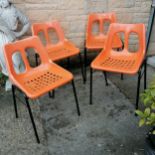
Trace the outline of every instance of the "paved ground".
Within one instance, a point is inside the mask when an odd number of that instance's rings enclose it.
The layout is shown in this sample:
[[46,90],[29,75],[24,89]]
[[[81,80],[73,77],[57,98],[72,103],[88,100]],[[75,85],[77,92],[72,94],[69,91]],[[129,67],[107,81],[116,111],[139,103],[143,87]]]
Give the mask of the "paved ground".
[[[135,77],[129,77],[125,76],[125,80],[121,82],[119,75],[109,74],[110,86],[106,87],[104,82],[104,78],[102,74],[97,72],[94,77],[94,104],[89,106],[89,82],[85,85],[83,85],[80,74],[76,75],[75,82],[79,99],[82,115],[78,118],[76,111],[75,103],[71,85],[69,84],[57,90],[56,91],[56,99],[49,99],[47,95],[41,98],[40,101],[41,105],[36,104],[32,104],[33,113],[34,115],[41,139],[41,144],[39,145],[36,143],[31,124],[25,105],[20,103],[18,105],[20,116],[19,120],[14,118],[14,111],[12,103],[11,93],[7,93],[2,92],[0,95],[0,102],[1,106],[0,111],[0,120],[1,124],[0,133],[0,155],[47,155],[45,154],[54,155],[142,155],[143,151],[144,141],[147,130],[146,128],[138,128],[138,118],[134,116],[134,102],[136,87]],[[154,70],[149,67],[149,79],[151,78]],[[121,92],[125,93],[126,97]]]
[[[137,80],[138,76],[137,75],[133,76],[129,75],[124,75],[124,81],[120,80],[120,75],[118,74],[108,74],[108,78],[114,83],[112,84],[115,84],[124,95],[129,99],[132,104],[135,104],[135,97],[137,85]],[[149,66],[148,65],[147,78],[147,85],[148,87],[151,81],[152,81],[155,76],[155,69]],[[141,82],[141,93],[144,89],[144,82],[142,77]]]
[[76,110],[71,86],[67,85],[64,87],[56,91],[56,98],[52,100],[45,97],[41,100],[47,102],[41,106],[41,110],[42,108],[43,119],[45,122],[45,129],[47,136],[49,152],[50,155],[116,155],[143,155],[143,149],[145,134],[147,130],[143,128],[138,128],[138,119],[134,115],[134,107],[124,95],[120,91],[117,87],[110,82],[110,87],[105,87],[104,79],[102,73],[95,73],[94,79],[96,79],[94,83],[94,104],[90,106],[88,98],[89,98],[89,82],[85,85],[82,84],[80,76],[76,76],[76,85],[81,108],[82,116],[78,117],[76,114]]
[[40,117],[40,109],[38,105],[35,105],[31,104],[33,111],[34,116],[38,129],[39,134],[42,142],[42,144],[38,145],[34,136],[33,130],[32,127],[27,110],[25,105],[21,103],[19,104],[18,105],[19,117],[21,118],[16,119],[15,117],[11,93],[5,93],[1,91],[0,98],[0,155],[44,155],[48,154],[47,146],[47,142],[45,137],[41,118]]

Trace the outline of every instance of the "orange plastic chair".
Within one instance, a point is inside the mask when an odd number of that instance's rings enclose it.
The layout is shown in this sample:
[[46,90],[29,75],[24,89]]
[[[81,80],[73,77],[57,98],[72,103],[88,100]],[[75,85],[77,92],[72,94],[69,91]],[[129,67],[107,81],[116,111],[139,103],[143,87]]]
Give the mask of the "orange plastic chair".
[[[116,24],[111,24],[109,29],[107,42],[106,43],[105,48],[96,58],[91,64],[90,75],[90,104],[92,104],[92,84],[93,74],[93,70],[99,70],[105,72],[113,72],[126,74],[130,74],[132,75],[138,73],[137,93],[136,102],[136,109],[138,109],[139,96],[140,82],[142,75],[143,75],[142,70],[143,64],[144,66],[144,87],[146,87],[146,63],[144,57],[145,59],[145,28],[144,24],[118,24],[114,23]],[[124,48],[123,50],[118,52],[118,51],[113,50],[112,45],[113,36],[120,32],[123,32],[125,37],[124,42]],[[139,49],[135,52],[129,52],[128,47],[129,49],[129,37],[131,33],[136,33],[138,37],[139,41]]]
[[[98,50],[99,49],[104,49],[105,43],[107,39],[108,35],[105,33],[104,24],[108,22],[111,24],[116,22],[116,17],[115,13],[102,13],[96,14],[98,13],[94,13],[89,15],[87,27],[86,34],[86,38],[84,54],[85,68],[85,81],[87,78],[87,74],[86,70],[87,64],[87,52],[89,51],[93,51],[93,52]],[[113,48],[118,48],[116,49],[122,48],[123,45],[122,42],[118,36],[116,35],[113,42]],[[93,34],[93,27],[95,23],[98,23],[99,29],[99,30],[98,34]]]
[[[5,45],[5,54],[6,62],[9,74],[9,77],[12,83],[12,88],[13,98],[15,110],[16,117],[18,118],[18,115],[16,101],[15,89],[17,88],[25,94],[25,99],[26,103],[32,123],[37,141],[39,144],[40,142],[36,127],[31,110],[29,103],[29,99],[36,99],[40,97],[48,92],[57,88],[72,81],[73,90],[77,108],[78,115],[80,115],[80,110],[77,97],[76,91],[72,74],[54,63],[50,60],[49,59],[44,47],[43,46],[38,37],[33,37],[26,39]],[[31,67],[28,60],[26,53],[26,49],[30,47],[34,48],[37,53],[40,57],[41,61],[40,65],[34,68]],[[13,64],[12,58],[13,54],[18,51],[19,52],[20,52],[22,58],[25,65],[25,70],[23,73],[17,74],[14,69]]]
[[[65,38],[64,33],[60,25],[57,21],[53,21],[53,22],[40,23],[36,23],[32,25],[32,31],[33,35],[38,36],[40,32],[43,32],[44,36],[45,41],[46,39],[46,43],[45,47],[49,57],[52,61],[56,61],[68,58],[68,64],[70,64],[70,57],[77,55],[79,56],[80,63],[81,67],[81,70],[83,78],[84,78],[83,68],[81,54],[79,49],[70,41]],[[58,37],[58,42],[56,44],[52,42],[52,40],[49,35],[49,32],[50,30],[54,30],[56,33]]]

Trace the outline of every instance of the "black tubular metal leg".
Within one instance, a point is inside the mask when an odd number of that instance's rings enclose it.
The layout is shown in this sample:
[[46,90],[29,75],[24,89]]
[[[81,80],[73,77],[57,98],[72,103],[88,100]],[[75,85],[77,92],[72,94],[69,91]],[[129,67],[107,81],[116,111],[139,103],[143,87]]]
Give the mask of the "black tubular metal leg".
[[80,114],[81,116],[79,104],[78,100],[75,86],[74,81],[73,79],[72,81],[73,93],[74,93],[75,101],[76,103],[77,113],[80,117]]
[[83,80],[84,84],[85,82],[85,78],[84,74],[83,65],[81,54],[80,52],[79,54],[80,64],[81,68],[81,72]]
[[17,119],[18,117],[17,104],[16,101],[15,88],[13,85],[12,85],[12,92],[14,105],[15,113]]
[[147,60],[145,60],[144,65],[144,89],[148,88],[147,87]]
[[36,127],[32,113],[31,108],[29,104],[28,98],[26,96],[25,98],[28,110],[30,117],[33,127],[34,131],[36,137],[37,143],[40,143],[40,141],[37,131]]
[[36,53],[35,56],[36,65],[37,67],[39,63],[38,62],[38,55]]
[[90,105],[94,104],[93,103],[92,101],[93,99],[93,70],[94,69],[90,68]]
[[107,74],[104,70],[103,74],[104,74],[106,86],[110,85],[108,83],[107,77]]
[[124,76],[122,72],[121,76],[121,80],[124,80]]
[[70,62],[70,58],[67,58],[67,68],[70,69],[71,63]]
[[138,76],[137,86],[137,90],[136,103],[136,111],[138,108],[139,99],[140,85],[141,75],[141,71],[139,71]]
[[[124,78],[122,73],[121,76],[121,80],[125,79]],[[118,48],[117,51],[118,51],[122,48]]]
[[84,51],[84,67],[85,81],[84,80],[85,84],[87,80],[87,48],[85,46]]
[[49,94],[49,98],[53,98],[54,100],[55,96],[55,90],[53,90],[51,95],[51,92],[47,93]]

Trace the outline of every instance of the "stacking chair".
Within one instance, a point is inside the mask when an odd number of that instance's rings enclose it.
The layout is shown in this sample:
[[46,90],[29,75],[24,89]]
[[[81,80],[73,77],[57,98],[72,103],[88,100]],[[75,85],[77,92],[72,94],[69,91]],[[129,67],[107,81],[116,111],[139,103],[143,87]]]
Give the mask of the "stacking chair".
[[[69,65],[70,63],[70,57],[77,55],[79,56],[80,63],[82,75],[84,80],[84,74],[82,60],[80,50],[77,48],[75,46],[72,42],[65,38],[64,33],[60,25],[57,21],[53,21],[53,22],[40,23],[36,23],[32,25],[32,31],[33,35],[38,36],[39,36],[39,33],[43,33],[44,37],[45,41],[46,39],[46,43],[45,47],[49,57],[52,61],[56,61],[60,60],[65,59],[67,58],[68,62]],[[50,30],[54,30],[56,33],[58,41],[57,43],[53,43],[52,40],[52,36],[49,35]]]
[[[120,73],[134,75],[134,74],[138,74],[137,90],[136,105],[136,109],[138,109],[139,96],[140,82],[141,79],[144,73],[144,88],[146,88],[146,70],[145,51],[145,28],[144,24],[118,24],[114,23],[116,24],[111,24],[109,29],[107,41],[105,45],[105,49],[99,54],[91,64],[90,75],[90,104],[92,104],[93,78],[93,70],[97,70],[102,71]],[[124,48],[123,50],[118,52],[118,51],[113,50],[112,46],[113,36],[120,32],[123,32],[125,37],[124,40]],[[135,52],[131,52],[127,49],[129,49],[129,36],[131,33],[135,33],[138,37],[139,41],[139,49]],[[144,66],[144,71],[143,69]]]
[[[38,98],[50,91],[53,90],[70,82],[72,83],[74,95],[76,103],[77,111],[78,115],[80,115],[80,111],[77,96],[73,78],[73,75],[69,72],[52,62],[48,57],[46,50],[43,46],[38,37],[32,37],[27,39],[8,44],[5,47],[5,56],[10,79],[12,83],[12,91],[15,110],[16,118],[18,118],[18,115],[16,101],[16,96],[15,91],[16,89],[21,91],[24,95],[26,103],[30,117],[34,130],[36,138],[38,143],[40,143],[40,142],[36,127],[31,110],[30,104],[29,103],[29,99],[33,100]],[[40,65],[34,68],[31,67],[28,60],[26,52],[26,49],[31,47],[35,49],[35,50],[40,57],[41,61]],[[25,71],[22,73],[18,73],[14,70],[12,58],[13,54],[18,51],[20,53],[23,61],[25,65]]]
[[[116,17],[115,13],[102,13],[96,14],[98,13],[94,13],[89,15],[87,27],[86,32],[86,37],[84,53],[84,60],[85,82],[87,79],[87,73],[86,69],[87,65],[87,53],[90,52],[98,51],[99,50],[104,49],[105,43],[107,39],[108,35],[104,32],[106,31],[104,26],[107,22],[111,24],[116,22]],[[122,48],[123,45],[121,39],[116,35],[114,39],[112,47],[117,49]],[[97,34],[93,34],[93,26],[98,23],[98,27],[99,31]]]

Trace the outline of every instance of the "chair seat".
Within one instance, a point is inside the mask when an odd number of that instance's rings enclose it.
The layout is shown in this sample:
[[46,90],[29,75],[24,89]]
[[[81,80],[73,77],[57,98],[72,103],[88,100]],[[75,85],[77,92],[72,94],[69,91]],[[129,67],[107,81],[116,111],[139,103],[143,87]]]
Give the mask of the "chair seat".
[[66,40],[65,41],[65,42],[55,45],[47,46],[46,48],[48,52],[49,58],[53,61],[55,61],[70,57],[76,55],[80,53],[80,50],[73,45],[70,41]]
[[102,53],[102,56],[100,55],[92,62],[91,67],[94,69],[105,71],[112,72],[122,73],[129,74],[134,74],[138,72],[139,68],[140,67],[142,62],[138,61],[137,62],[137,57],[136,53],[134,56],[134,54],[130,55],[130,53],[128,56],[118,52],[117,54],[113,55],[103,55]]
[[24,75],[21,75],[21,76],[16,82],[17,85],[29,98],[34,99],[46,93],[67,83],[73,79],[73,77],[71,73],[65,70],[57,65],[53,63],[49,63],[48,65],[42,65],[38,67],[32,72],[28,74]]

